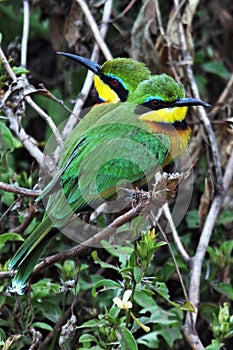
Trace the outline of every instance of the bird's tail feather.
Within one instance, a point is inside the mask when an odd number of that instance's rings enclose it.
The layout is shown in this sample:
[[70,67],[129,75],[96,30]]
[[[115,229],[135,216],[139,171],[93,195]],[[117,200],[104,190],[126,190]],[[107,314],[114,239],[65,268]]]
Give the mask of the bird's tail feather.
[[15,254],[11,260],[9,264],[9,269],[18,269],[12,281],[11,286],[7,289],[11,292],[15,292],[19,294],[23,294],[28,280],[36,264],[41,256],[48,245],[53,236],[52,227],[51,221],[46,216],[40,224],[32,233],[30,237],[26,240]]
[[10,261],[8,266],[9,270],[16,269],[19,267],[24,260],[41,240],[47,235],[50,230],[51,230],[52,226],[50,219],[48,217],[44,218],[43,218],[42,222],[38,225],[31,234],[20,247]]

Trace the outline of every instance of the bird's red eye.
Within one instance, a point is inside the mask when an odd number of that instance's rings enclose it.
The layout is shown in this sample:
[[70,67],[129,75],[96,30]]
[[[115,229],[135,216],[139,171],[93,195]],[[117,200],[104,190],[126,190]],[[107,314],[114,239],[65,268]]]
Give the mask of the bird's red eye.
[[152,99],[150,102],[153,107],[159,107],[161,105],[161,101],[160,101],[156,99]]
[[113,78],[111,81],[111,85],[114,87],[118,87],[119,85],[119,81],[117,79]]

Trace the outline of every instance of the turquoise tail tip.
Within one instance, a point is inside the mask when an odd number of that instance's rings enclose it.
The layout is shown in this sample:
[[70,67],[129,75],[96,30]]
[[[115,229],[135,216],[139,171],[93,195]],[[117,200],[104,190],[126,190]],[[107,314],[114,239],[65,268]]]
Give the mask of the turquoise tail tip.
[[7,291],[13,294],[14,293],[18,294],[19,295],[23,295],[25,293],[26,285],[24,284],[20,281],[15,281],[13,280],[11,284],[11,285],[8,286]]

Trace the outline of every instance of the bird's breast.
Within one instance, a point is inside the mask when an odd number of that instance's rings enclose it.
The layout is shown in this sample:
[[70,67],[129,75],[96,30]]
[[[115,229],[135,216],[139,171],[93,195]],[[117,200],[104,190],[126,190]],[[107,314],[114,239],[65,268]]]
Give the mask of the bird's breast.
[[166,159],[165,165],[167,164],[174,159],[183,155],[188,146],[191,134],[191,130],[189,126],[185,120],[181,121],[177,121],[173,123],[160,122],[146,121],[148,127],[150,132],[152,133],[159,134],[164,134],[169,138],[171,146],[168,157]]

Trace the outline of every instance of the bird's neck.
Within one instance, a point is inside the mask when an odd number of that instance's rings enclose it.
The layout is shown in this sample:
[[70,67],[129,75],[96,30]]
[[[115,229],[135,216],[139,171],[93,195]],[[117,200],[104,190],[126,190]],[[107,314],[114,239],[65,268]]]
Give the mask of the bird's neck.
[[171,160],[183,155],[188,146],[191,134],[191,130],[186,121],[185,118],[187,111],[187,107],[176,107],[169,109],[163,109],[143,114],[140,118],[147,126],[149,132],[157,134],[165,134],[169,139],[171,144],[170,153],[166,160],[167,165]]
[[94,84],[100,99],[104,101],[104,102],[108,102],[115,103],[120,101],[119,97],[118,96],[114,90],[113,90],[106,84],[96,75],[94,75]]

